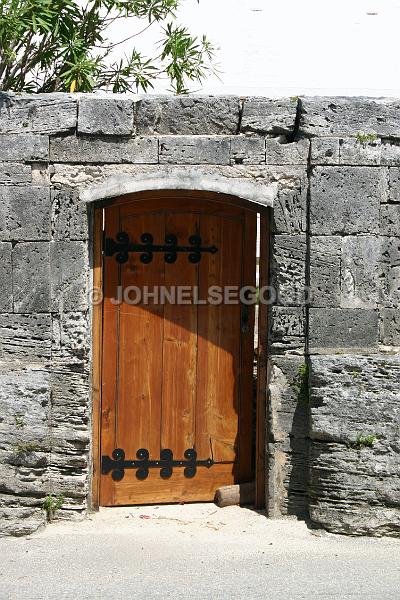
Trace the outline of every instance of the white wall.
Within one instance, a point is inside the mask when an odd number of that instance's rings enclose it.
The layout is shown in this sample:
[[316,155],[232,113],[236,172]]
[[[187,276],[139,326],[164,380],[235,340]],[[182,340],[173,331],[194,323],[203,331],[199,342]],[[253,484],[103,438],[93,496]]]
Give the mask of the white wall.
[[[226,93],[284,95],[313,94],[400,96],[399,59],[400,0],[295,0],[199,0],[183,0],[178,20],[188,25],[193,32],[199,34],[205,33],[219,46],[218,57],[222,69],[221,80],[212,77],[204,85],[202,91],[206,93]],[[145,48],[149,55],[153,55],[153,43],[160,39],[160,31],[154,27],[136,38],[138,47]],[[111,32],[115,42],[133,32],[139,25],[128,21]],[[160,84],[154,92],[164,91],[169,86]],[[123,45],[118,47],[118,54],[123,53]]]

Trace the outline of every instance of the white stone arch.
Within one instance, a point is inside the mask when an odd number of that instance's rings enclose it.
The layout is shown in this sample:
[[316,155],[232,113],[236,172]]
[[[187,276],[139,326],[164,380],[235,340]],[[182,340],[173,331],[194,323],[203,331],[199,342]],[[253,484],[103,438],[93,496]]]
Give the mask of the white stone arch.
[[186,168],[167,168],[159,166],[149,171],[112,174],[108,172],[99,182],[94,184],[93,180],[81,189],[80,196],[81,202],[90,203],[115,197],[144,191],[167,190],[177,189],[214,192],[238,197],[260,207],[273,207],[278,185],[262,178],[258,179],[246,176],[246,172],[236,172],[228,167],[214,172],[210,169]]

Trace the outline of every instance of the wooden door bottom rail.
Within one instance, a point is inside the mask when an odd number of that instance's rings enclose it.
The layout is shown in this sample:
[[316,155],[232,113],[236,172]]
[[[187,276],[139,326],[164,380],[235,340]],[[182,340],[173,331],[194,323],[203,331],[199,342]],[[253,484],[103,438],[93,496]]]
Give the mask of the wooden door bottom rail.
[[113,481],[121,481],[124,477],[125,473],[125,469],[137,469],[136,474],[137,479],[144,480],[148,477],[150,468],[160,468],[160,478],[167,479],[171,477],[173,472],[173,467],[184,467],[184,476],[187,478],[193,478],[196,474],[198,466],[209,468],[214,464],[213,459],[197,460],[197,453],[195,449],[188,448],[184,453],[185,460],[174,460],[172,450],[168,449],[161,450],[159,460],[149,460],[149,450],[143,448],[138,450],[136,454],[137,460],[125,460],[125,453],[123,449],[117,448],[112,453],[112,458],[103,454],[101,463],[103,476],[111,472]]

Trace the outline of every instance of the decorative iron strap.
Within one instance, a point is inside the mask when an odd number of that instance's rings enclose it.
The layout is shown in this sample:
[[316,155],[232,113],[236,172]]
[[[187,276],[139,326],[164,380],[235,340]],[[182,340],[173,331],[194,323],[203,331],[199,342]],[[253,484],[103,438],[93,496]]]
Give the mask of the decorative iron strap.
[[212,459],[201,460],[197,460],[197,453],[195,449],[187,449],[184,453],[185,460],[174,460],[172,450],[168,449],[161,450],[159,460],[149,460],[149,451],[146,449],[139,449],[136,454],[137,460],[125,460],[125,453],[123,449],[118,448],[113,451],[111,459],[109,456],[102,456],[102,474],[107,475],[111,470],[113,481],[121,481],[125,473],[125,469],[137,469],[136,476],[139,480],[144,480],[148,477],[150,468],[160,468],[160,478],[165,479],[171,478],[174,467],[184,467],[184,476],[187,478],[192,478],[196,475],[197,467],[201,466],[209,468],[215,463]]
[[116,254],[116,261],[121,264],[127,262],[129,252],[141,252],[140,259],[142,263],[149,264],[153,258],[153,253],[164,252],[164,258],[166,263],[175,263],[178,253],[189,253],[188,259],[192,263],[198,263],[201,259],[201,254],[206,252],[212,254],[216,253],[218,249],[214,246],[208,247],[203,247],[201,237],[193,235],[188,238],[189,246],[180,246],[177,242],[177,237],[173,234],[169,234],[165,236],[165,244],[154,244],[153,236],[149,233],[143,233],[140,238],[141,244],[131,242],[127,233],[122,231],[117,234],[116,241],[110,238],[106,238],[105,243],[105,256],[112,256]]

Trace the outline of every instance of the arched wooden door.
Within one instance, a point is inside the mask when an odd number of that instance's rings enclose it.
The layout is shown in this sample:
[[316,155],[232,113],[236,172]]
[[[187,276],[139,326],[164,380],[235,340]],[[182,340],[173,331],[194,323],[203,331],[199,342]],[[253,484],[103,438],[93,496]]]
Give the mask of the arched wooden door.
[[[101,426],[101,463],[100,504],[108,506],[150,503],[204,501],[212,500],[218,486],[252,480],[252,388],[254,307],[234,302],[234,288],[255,285],[256,214],[234,204],[234,199],[218,202],[215,194],[183,192],[147,193],[118,200],[105,209],[103,335]],[[230,286],[230,303],[219,303],[218,290],[228,295]]]

